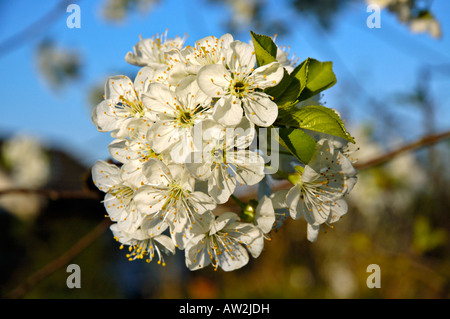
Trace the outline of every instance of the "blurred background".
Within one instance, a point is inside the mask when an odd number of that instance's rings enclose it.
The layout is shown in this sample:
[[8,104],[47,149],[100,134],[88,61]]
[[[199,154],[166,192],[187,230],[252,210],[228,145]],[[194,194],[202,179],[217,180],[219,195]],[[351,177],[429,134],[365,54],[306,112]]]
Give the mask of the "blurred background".
[[[450,298],[450,237],[449,142],[448,135],[438,135],[450,131],[450,1],[440,0],[201,0],[187,1],[165,0],[31,1],[0,1],[0,254],[0,296],[7,298]],[[339,111],[360,148],[356,156],[361,166],[358,183],[348,198],[349,211],[332,229],[320,234],[316,243],[306,241],[306,222],[289,220],[266,241],[263,253],[240,270],[228,273],[210,268],[190,272],[185,266],[182,251],[166,258],[167,267],[128,260],[109,230],[100,194],[91,186],[90,168],[96,160],[109,160],[108,145],[112,140],[108,133],[98,133],[90,118],[91,110],[101,99],[107,77],[120,74],[135,76],[137,67],[125,63],[124,56],[141,37],[148,38],[167,31],[169,38],[186,35],[186,45],[211,34],[217,37],[228,32],[241,41],[250,41],[249,30],[275,37],[275,42],[289,50],[290,56],[300,62],[308,57],[331,62],[339,83],[324,93],[322,101]],[[68,289],[66,266],[73,263],[81,267],[81,289]],[[379,264],[381,272],[381,288],[369,289],[366,284],[369,264]],[[417,147],[375,165],[363,165],[378,157],[418,140]],[[70,28],[72,9],[68,10],[69,4],[77,4],[80,14],[79,27]],[[370,4],[378,4],[381,9],[377,27],[371,27],[375,12]],[[251,187],[244,195],[250,198],[258,191]],[[225,209],[237,212],[237,207],[230,203]]]

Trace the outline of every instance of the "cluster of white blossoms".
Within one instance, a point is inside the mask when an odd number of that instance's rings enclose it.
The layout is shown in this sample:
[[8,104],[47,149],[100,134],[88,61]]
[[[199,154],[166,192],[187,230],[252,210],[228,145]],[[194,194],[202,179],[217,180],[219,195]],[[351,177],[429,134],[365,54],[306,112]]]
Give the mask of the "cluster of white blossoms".
[[[321,224],[334,222],[347,211],[342,198],[354,184],[356,172],[340,148],[323,141],[315,157],[291,190],[263,197],[246,207],[246,218],[234,212],[214,214],[216,206],[227,202],[240,185],[256,185],[266,176],[264,156],[249,147],[257,139],[257,127],[269,128],[278,117],[278,106],[264,90],[280,83],[289,65],[276,61],[257,67],[254,45],[236,40],[228,33],[219,38],[210,36],[197,41],[194,46],[184,46],[185,38],[168,39],[164,34],[150,39],[141,39],[125,57],[126,62],[140,67],[134,80],[124,75],[110,77],[106,82],[104,100],[92,111],[92,120],[100,132],[109,132],[114,139],[109,146],[109,151],[115,162],[98,161],[91,170],[95,185],[105,193],[104,203],[107,215],[114,223],[111,228],[116,240],[129,249],[128,259],[144,259],[150,262],[155,257],[165,266],[164,255],[180,250],[185,252],[186,266],[193,271],[211,265],[229,272],[247,265],[250,255],[254,258],[259,256],[270,231],[279,226],[288,211],[294,219],[304,216],[312,231],[316,233]],[[292,62],[285,57],[279,61]]]

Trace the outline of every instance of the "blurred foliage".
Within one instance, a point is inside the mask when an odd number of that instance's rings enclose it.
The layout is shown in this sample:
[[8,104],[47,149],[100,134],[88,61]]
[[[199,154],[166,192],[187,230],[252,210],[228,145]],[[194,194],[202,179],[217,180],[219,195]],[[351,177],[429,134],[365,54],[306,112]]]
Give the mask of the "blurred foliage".
[[263,0],[207,0],[212,4],[222,7],[229,12],[225,21],[220,21],[223,23],[223,27],[231,33],[236,34],[248,29],[258,30],[259,33],[271,35],[283,35],[289,32],[289,27],[285,19],[279,18],[269,13],[271,11],[267,7],[267,1]]
[[72,48],[70,49],[58,47],[54,41],[49,39],[44,39],[39,45],[37,49],[37,64],[41,74],[45,78],[46,82],[50,84],[52,88],[59,89],[63,88],[67,84],[80,79],[81,76],[83,63],[79,52]]
[[159,0],[105,0],[102,9],[102,16],[108,20],[116,22],[120,22],[126,18],[130,12],[138,12],[142,14],[146,14],[156,5],[161,1]]
[[367,3],[371,4],[375,4],[379,6],[383,9],[387,9],[388,11],[396,16],[399,22],[408,26],[412,32],[419,33],[427,32],[434,38],[441,38],[441,32],[440,23],[435,18],[430,9],[433,0],[366,0]]
[[335,21],[340,15],[345,8],[349,5],[358,1],[359,0],[292,0],[293,8],[299,12],[299,13],[317,20],[324,29],[328,31],[332,31]]

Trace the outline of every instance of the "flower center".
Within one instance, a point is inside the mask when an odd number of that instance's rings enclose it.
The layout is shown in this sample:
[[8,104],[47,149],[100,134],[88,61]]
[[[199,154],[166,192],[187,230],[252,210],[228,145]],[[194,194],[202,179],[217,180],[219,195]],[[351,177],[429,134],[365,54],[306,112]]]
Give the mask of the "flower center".
[[183,126],[189,126],[193,125],[193,114],[189,111],[180,111],[178,117],[178,122]]
[[249,84],[248,83],[241,80],[234,81],[231,86],[231,94],[235,95],[236,97],[241,98],[245,96],[248,92],[248,88]]
[[111,190],[111,194],[117,198],[117,199],[124,200],[131,200],[132,197],[134,192],[133,191],[130,187],[122,185],[122,186],[115,189]]
[[141,117],[144,116],[145,110],[142,102],[138,99],[131,101],[123,96],[122,94],[119,98],[120,101],[118,105],[124,109],[125,109],[133,116]]
[[216,49],[214,47],[210,48],[207,49],[206,47],[202,46],[202,47],[194,49],[194,54],[195,58],[200,65],[205,65],[214,64],[218,62]]
[[167,199],[165,203],[162,207],[162,210],[164,210],[180,200],[180,199],[186,195],[184,194],[189,192],[183,189],[181,185],[176,182],[173,182],[168,185],[169,191],[167,195]]

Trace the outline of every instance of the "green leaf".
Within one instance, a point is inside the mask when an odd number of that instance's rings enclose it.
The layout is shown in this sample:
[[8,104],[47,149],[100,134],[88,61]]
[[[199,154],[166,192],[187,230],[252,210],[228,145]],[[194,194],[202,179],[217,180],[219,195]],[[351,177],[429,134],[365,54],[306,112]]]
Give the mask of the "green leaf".
[[271,38],[265,35],[261,35],[257,34],[252,31],[250,31],[255,51],[256,58],[258,67],[276,61],[277,51],[277,47]]
[[300,83],[300,90],[299,95],[305,88],[307,83],[308,77],[308,67],[311,60],[312,59],[308,58],[300,64],[291,72],[291,76],[294,76]]
[[289,84],[283,93],[283,95],[275,99],[275,101],[279,107],[279,108],[283,109],[287,108],[288,109],[298,103],[298,99],[301,93],[305,87],[307,82],[307,67],[309,58],[303,62],[299,65],[290,73],[289,78]]
[[308,58],[296,67],[289,75],[285,69],[285,74],[281,82],[275,87],[266,89],[265,92],[270,95],[274,97],[274,102],[277,103],[278,107],[282,109],[289,108],[298,102],[300,94],[306,86],[307,80],[307,74],[308,66],[310,59]]
[[336,77],[332,69],[332,62],[321,62],[317,60],[308,58],[301,65],[298,76],[301,82],[306,84],[302,89],[299,98],[300,101],[305,100],[333,86],[337,81]]
[[300,92],[300,82],[296,78],[292,76],[284,69],[284,75],[282,79],[276,86],[265,89],[264,92],[268,94],[274,98],[274,102],[281,108],[288,106],[295,102]]
[[275,125],[287,126],[305,129],[340,137],[345,139],[353,143],[355,142],[352,136],[347,131],[343,122],[337,113],[332,109],[319,105],[312,105],[299,108],[292,108],[279,110],[279,116],[276,120]]
[[302,129],[294,128],[277,128],[278,136],[279,143],[285,148],[294,156],[300,161],[305,164],[309,162],[315,150],[316,142],[312,137],[305,133]]

